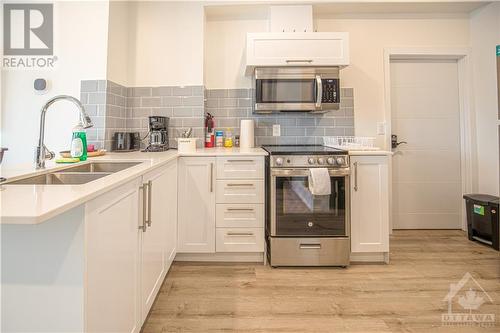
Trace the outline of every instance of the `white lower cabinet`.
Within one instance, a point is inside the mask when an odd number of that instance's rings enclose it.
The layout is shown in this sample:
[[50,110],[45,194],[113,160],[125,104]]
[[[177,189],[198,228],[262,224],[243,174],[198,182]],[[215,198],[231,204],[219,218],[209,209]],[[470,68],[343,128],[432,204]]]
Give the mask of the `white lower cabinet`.
[[140,236],[138,228],[140,178],[102,195],[86,204],[85,212],[86,256],[85,278],[86,282],[85,293],[85,331],[94,333],[101,332],[139,332],[141,316],[139,304],[139,277],[138,270],[140,266]]
[[125,332],[130,333],[139,332],[146,318],[176,253],[177,231],[177,160],[174,160],[118,188],[104,194],[86,204],[85,213],[86,252],[85,325],[85,332]]
[[351,206],[351,251],[353,254],[360,253],[387,253],[389,249],[389,156],[350,156],[351,178],[351,186],[350,190]]
[[211,157],[183,157],[179,158],[178,195],[178,253],[215,253],[215,181],[214,177],[215,173],[215,158]]
[[264,247],[264,228],[216,228],[216,252],[262,252]]
[[222,157],[180,157],[179,162],[179,188],[178,205],[179,209],[178,228],[178,253],[213,255],[217,253],[235,253],[264,253],[264,221],[265,215],[264,200],[264,158],[260,156],[226,156]]
[[172,188],[176,188],[177,179],[176,176],[176,161],[169,163],[166,167],[161,167],[150,172],[144,175],[142,179],[140,207],[141,207],[140,220],[142,224],[141,235],[141,267],[140,271],[141,275],[140,281],[141,285],[141,302],[142,320],[144,321],[153,303],[171,263],[172,252],[175,252],[175,239],[168,233],[175,232],[176,224],[176,209],[175,205],[176,201],[172,194]]
[[264,204],[216,204],[216,228],[232,227],[255,228],[263,227],[263,223],[265,216]]

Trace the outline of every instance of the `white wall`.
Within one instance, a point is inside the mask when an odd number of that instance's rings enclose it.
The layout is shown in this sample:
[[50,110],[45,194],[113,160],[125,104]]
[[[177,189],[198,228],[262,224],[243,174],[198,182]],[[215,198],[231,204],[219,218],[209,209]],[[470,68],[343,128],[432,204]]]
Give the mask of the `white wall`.
[[424,16],[412,17],[411,15],[403,16],[395,14],[391,16],[377,16],[354,18],[321,18],[316,20],[316,27],[318,31],[348,31],[350,36],[350,58],[351,64],[341,72],[342,86],[353,87],[355,96],[355,131],[357,136],[373,136],[378,138],[378,145],[384,147],[385,138],[376,135],[376,123],[390,120],[385,118],[384,99],[384,48],[397,46],[412,47],[433,47],[468,46],[468,30],[469,26],[467,17],[428,18]]
[[132,2],[130,10],[133,15],[130,21],[130,50],[129,54],[130,86],[192,85],[203,85],[203,50],[204,28],[204,9],[202,4],[197,2],[172,3],[166,2],[144,2]]
[[245,76],[245,64],[246,32],[266,32],[268,28],[268,20],[263,18],[253,17],[254,18],[230,19],[213,19],[207,18],[206,24],[205,55],[205,83],[206,87],[211,89],[224,88],[251,88],[251,79]]
[[474,89],[474,104],[476,116],[477,136],[478,176],[478,192],[487,194],[498,195],[499,191],[499,158],[498,115],[496,64],[495,47],[500,44],[500,3],[494,3],[476,10],[471,15],[470,38],[472,50],[473,79]]
[[130,28],[130,23],[132,19],[132,14],[130,10],[131,6],[131,2],[121,1],[111,1],[109,5],[108,41],[107,52],[107,79],[119,84],[126,86],[128,86],[131,80],[130,76],[129,65],[130,58],[129,55],[129,50],[131,46],[130,37],[131,33]]
[[[47,100],[55,95],[66,94],[79,97],[80,93],[80,81],[86,79],[104,79],[106,75],[106,61],[107,43],[108,1],[89,1],[73,2],[59,1],[54,3],[54,53],[58,58],[55,69],[45,70],[2,70],[1,131],[2,146],[8,147],[9,151],[5,154],[3,166],[24,163],[33,163],[34,149],[38,138],[40,109]],[[71,139],[71,133],[72,129],[79,119],[77,109],[72,105],[66,102],[61,102],[52,107],[47,113],[45,141],[48,148],[56,152],[68,149]],[[48,79],[51,87],[47,95],[36,95],[33,90],[33,80],[40,77]]]

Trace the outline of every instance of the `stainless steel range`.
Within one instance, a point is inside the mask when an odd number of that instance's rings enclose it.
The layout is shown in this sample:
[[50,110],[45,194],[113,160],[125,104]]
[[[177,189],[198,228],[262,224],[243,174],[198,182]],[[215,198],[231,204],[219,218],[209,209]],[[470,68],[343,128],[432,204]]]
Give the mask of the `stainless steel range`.
[[[349,200],[349,157],[346,151],[317,145],[276,145],[262,146],[270,154],[267,160],[266,229],[266,237],[269,263],[273,266],[345,266],[349,264],[350,249]],[[331,195],[312,195],[309,189],[309,173],[311,168],[327,168],[330,176],[331,188]]]

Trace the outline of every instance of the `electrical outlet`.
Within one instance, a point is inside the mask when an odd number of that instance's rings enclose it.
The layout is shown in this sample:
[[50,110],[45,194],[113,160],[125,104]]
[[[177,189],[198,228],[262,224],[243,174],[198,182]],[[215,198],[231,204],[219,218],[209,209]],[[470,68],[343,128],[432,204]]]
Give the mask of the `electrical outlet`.
[[386,122],[378,122],[377,125],[377,135],[385,135],[386,133]]
[[273,130],[273,136],[281,136],[280,124],[274,124],[272,128]]

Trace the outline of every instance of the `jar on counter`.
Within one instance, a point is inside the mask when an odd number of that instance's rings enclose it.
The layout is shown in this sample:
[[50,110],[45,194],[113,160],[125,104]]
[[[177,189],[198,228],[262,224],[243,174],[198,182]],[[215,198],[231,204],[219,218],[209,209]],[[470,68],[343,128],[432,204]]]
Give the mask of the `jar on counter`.
[[216,131],[215,135],[216,147],[223,147],[224,145],[224,132],[220,130],[218,131]]
[[229,148],[233,147],[233,140],[232,133],[230,128],[229,127],[226,131],[225,136],[224,147]]
[[241,136],[237,135],[235,137],[234,145],[235,147],[239,147],[240,145],[240,137]]

